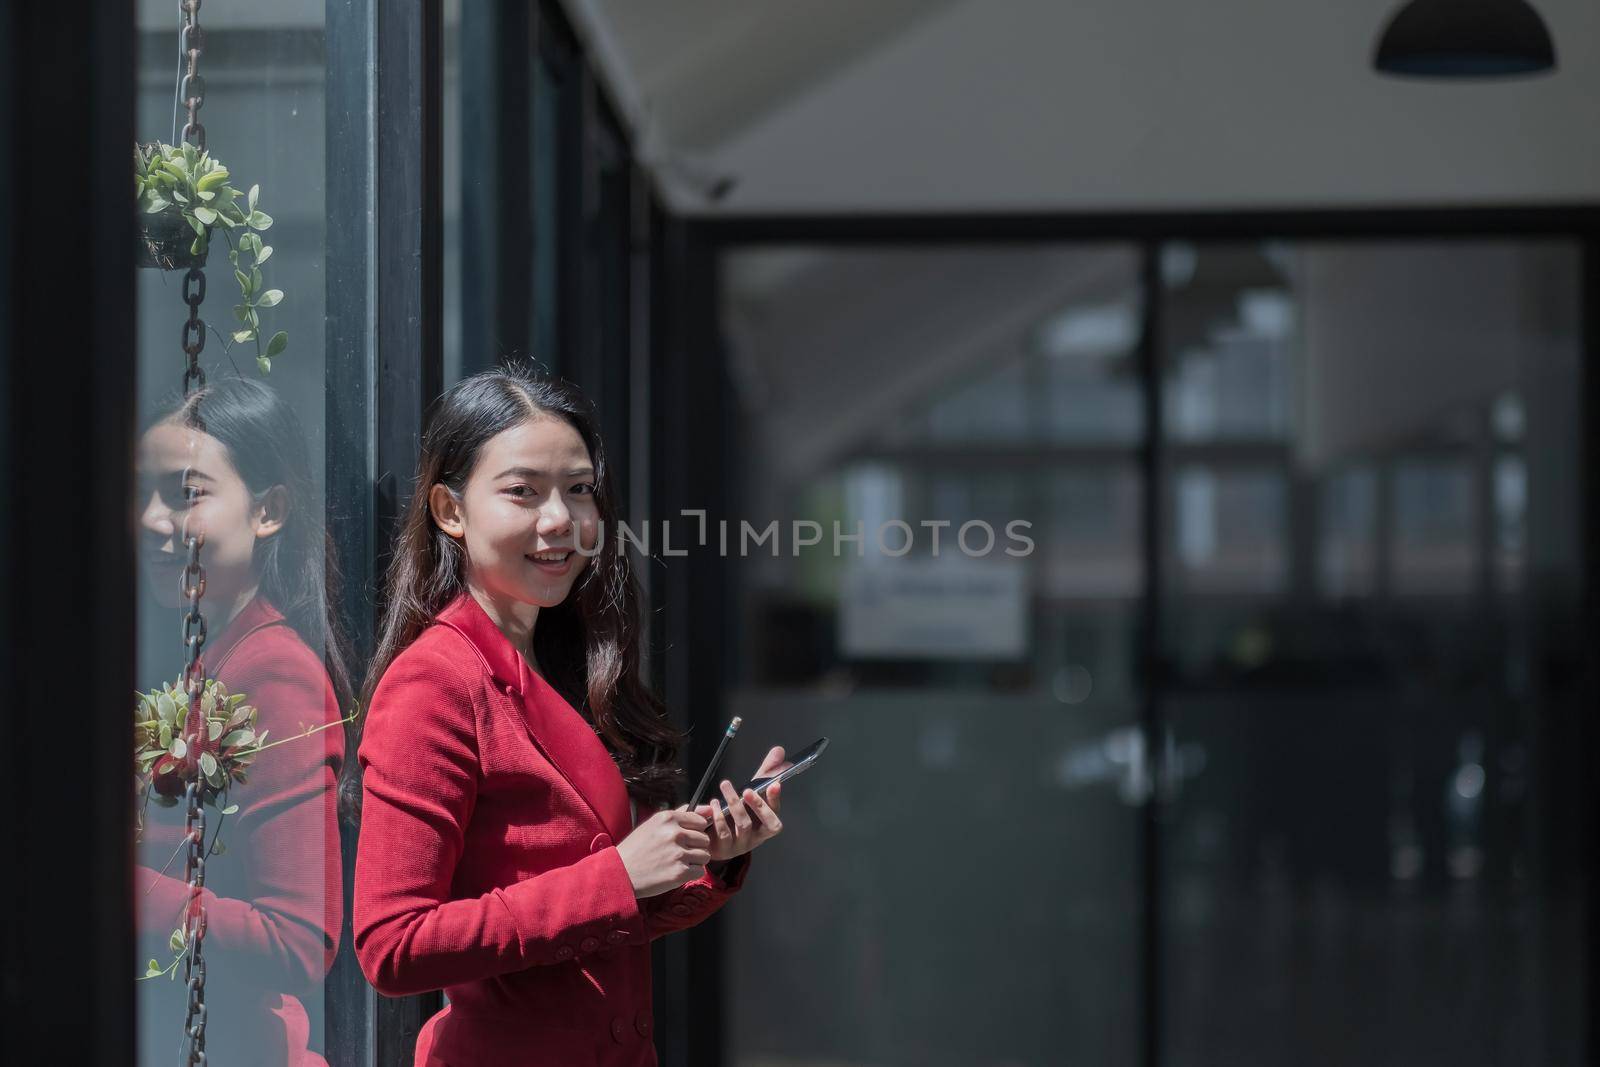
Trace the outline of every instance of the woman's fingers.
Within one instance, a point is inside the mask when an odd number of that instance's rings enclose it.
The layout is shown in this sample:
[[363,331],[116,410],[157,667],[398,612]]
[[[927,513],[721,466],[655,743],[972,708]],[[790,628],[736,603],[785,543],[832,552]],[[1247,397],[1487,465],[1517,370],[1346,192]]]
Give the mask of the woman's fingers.
[[781,830],[782,825],[778,815],[760,793],[747,789],[744,800],[755,811],[756,817],[762,824],[769,836],[777,834]]
[[765,777],[779,772],[787,765],[784,761],[785,751],[782,746],[774,746],[769,752],[757,772],[756,777]]
[[736,790],[730,781],[724,780],[721,784],[721,791],[727,799],[728,809],[733,822],[735,835],[742,836],[747,832],[752,824],[750,813]]
[[710,824],[708,832],[714,840],[719,841],[732,836],[732,829],[723,821],[724,809],[714,797],[708,807]]

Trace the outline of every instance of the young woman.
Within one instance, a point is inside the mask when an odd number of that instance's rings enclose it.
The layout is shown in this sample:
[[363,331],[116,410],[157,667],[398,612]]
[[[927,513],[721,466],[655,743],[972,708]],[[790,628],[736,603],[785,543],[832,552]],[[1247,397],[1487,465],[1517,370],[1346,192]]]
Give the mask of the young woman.
[[[719,800],[696,811],[668,807],[681,777],[675,759],[680,739],[641,680],[636,584],[615,539],[616,514],[605,456],[590,406],[573,387],[511,368],[468,377],[444,395],[422,439],[419,474],[389,570],[387,609],[375,660],[360,756],[365,781],[353,907],[354,941],[361,968],[380,993],[400,995],[444,988],[450,1002],[418,1035],[418,1065],[653,1065],[650,941],[711,916],[743,884],[750,850],[781,832],[779,787],[766,801],[723,780]],[[787,767],[781,747],[771,749],[758,774]]]
[[[151,595],[172,627],[170,683],[180,673],[183,652],[177,639],[185,529],[205,537],[200,554],[206,577],[201,606],[210,635],[201,653],[205,671],[258,708],[257,726],[278,741],[341,718],[334,683],[345,679],[338,632],[328,616],[326,545],[302,430],[289,405],[264,384],[232,377],[200,390],[162,415],[142,436],[138,448],[141,559]],[[321,1016],[322,985],[341,935],[342,886],[335,792],[345,745],[340,729],[331,728],[261,752],[228,799],[239,811],[220,820],[223,846],[206,864],[204,952],[207,964],[207,1054],[212,1062],[256,1065],[323,1064],[312,1048],[310,1015]],[[141,960],[172,961],[168,940],[181,922],[190,891],[183,877],[184,808],[149,805],[143,816],[135,878]],[[140,982],[141,1062],[172,1062],[184,1021],[186,988],[181,974]],[[208,829],[216,833],[220,813],[207,807]]]

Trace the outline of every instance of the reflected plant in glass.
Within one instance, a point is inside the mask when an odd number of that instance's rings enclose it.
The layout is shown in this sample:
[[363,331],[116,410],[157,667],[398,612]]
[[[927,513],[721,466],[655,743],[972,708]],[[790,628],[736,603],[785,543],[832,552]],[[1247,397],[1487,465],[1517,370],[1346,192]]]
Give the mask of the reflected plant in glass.
[[[219,809],[220,815],[209,845],[202,849],[206,858],[224,852],[220,833],[226,817],[239,809],[226,800],[230,785],[247,781],[246,771],[265,742],[266,730],[256,731],[257,712],[243,693],[231,693],[219,680],[207,679],[201,692],[200,707],[196,710],[180,677],[178,684],[139,694],[134,713],[136,787],[141,796],[135,833],[142,830],[144,808],[153,796],[158,805],[176,806],[191,782],[197,783],[201,802]],[[163,968],[155,958],[148,961],[144,978],[175,977],[187,947],[186,925],[181,923],[168,942],[175,958]],[[186,838],[168,861],[169,867],[190,838]]]
[[[233,693],[217,678],[205,678],[197,713],[180,676],[176,683],[166,683],[159,689],[137,694],[134,714],[136,813],[136,841],[143,826],[144,809],[152,800],[166,808],[178,804],[191,781],[197,783],[201,803],[217,809],[220,815],[204,855],[208,859],[226,852],[220,835],[226,818],[240,809],[228,799],[231,787],[248,783],[247,771],[260,752],[352,722],[359,716],[359,704],[348,716],[269,743],[269,730],[257,728],[258,711],[243,693]],[[187,949],[185,926],[179,925],[168,942],[175,958],[164,967],[155,959],[149,960],[143,978],[174,977]],[[188,842],[186,837],[158,874],[164,874]]]
[[189,694],[180,681],[140,695],[135,710],[135,756],[137,772],[147,801],[152,794],[163,807],[176,804],[190,780],[200,779],[203,803],[216,805],[231,784],[247,782],[246,771],[265,740],[267,731],[256,732],[257,711],[242,693],[230,693],[219,680],[206,679],[198,715],[191,709]]
[[186,142],[176,147],[159,142],[135,146],[135,193],[141,213],[141,244],[145,263],[167,270],[204,264],[212,231],[220,227],[230,246],[229,257],[243,300],[233,310],[241,325],[224,344],[254,342],[258,369],[263,374],[270,373],[272,359],[287,349],[288,334],[280,329],[263,345],[259,312],[275,307],[285,298],[282,289],[266,288],[260,268],[274,253],[259,234],[271,227],[273,219],[258,207],[259,185],[253,185],[243,194],[229,183],[230,171],[210,154]]

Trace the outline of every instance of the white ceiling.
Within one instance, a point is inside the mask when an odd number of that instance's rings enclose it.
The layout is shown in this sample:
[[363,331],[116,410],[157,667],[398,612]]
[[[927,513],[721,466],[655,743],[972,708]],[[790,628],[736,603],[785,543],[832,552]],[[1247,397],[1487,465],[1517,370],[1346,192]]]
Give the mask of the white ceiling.
[[1391,79],[1372,72],[1369,55],[1397,0],[805,0],[568,0],[567,8],[652,159],[672,158],[738,179],[733,191],[718,204],[671,177],[662,184],[680,209],[703,214],[1139,210],[1600,202],[1600,4],[1593,0],[1534,0],[1554,34],[1560,66],[1552,76],[1502,82],[1446,83]]

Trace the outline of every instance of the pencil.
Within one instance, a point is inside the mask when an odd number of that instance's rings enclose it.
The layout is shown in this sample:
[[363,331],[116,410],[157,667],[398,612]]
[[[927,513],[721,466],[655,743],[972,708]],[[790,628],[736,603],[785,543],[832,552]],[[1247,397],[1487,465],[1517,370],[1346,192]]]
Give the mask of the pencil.
[[733,716],[716,749],[714,755],[692,797],[687,810],[692,812],[700,803],[708,787],[717,773],[727,745],[737,732],[742,722],[741,716]]

